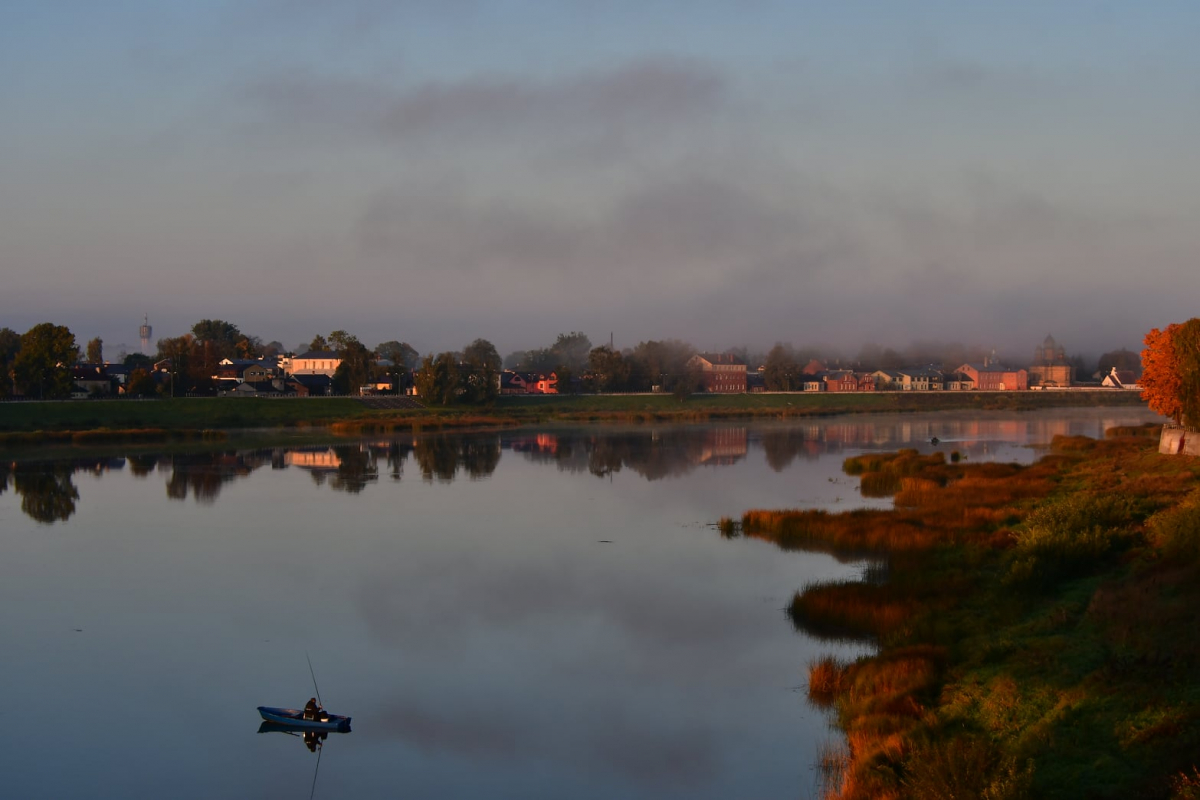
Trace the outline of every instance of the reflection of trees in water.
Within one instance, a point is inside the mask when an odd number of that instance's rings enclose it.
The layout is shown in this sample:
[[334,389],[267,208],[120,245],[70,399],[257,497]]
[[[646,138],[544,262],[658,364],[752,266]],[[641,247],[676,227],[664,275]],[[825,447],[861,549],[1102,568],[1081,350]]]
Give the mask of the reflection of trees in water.
[[69,519],[75,512],[79,493],[72,480],[74,466],[69,463],[17,465],[12,473],[14,491],[22,497],[22,512],[38,522],[48,524]]
[[469,477],[476,480],[488,477],[495,471],[500,459],[500,444],[497,437],[479,438],[465,438],[461,444],[460,454],[463,467]]
[[814,449],[812,441],[806,436],[802,430],[792,429],[777,430],[766,431],[762,434],[761,442],[766,460],[771,469],[778,473],[786,469],[800,454],[810,459],[816,459],[821,449]]
[[145,477],[152,473],[157,465],[160,457],[156,454],[139,454],[126,457],[129,466],[131,474],[137,477]]
[[745,457],[747,449],[746,428],[734,427],[659,429],[597,433],[513,434],[506,437],[504,444],[533,462],[554,463],[560,470],[573,473],[586,471],[599,477],[606,477],[627,468],[649,481],[683,475],[704,464],[731,464]]
[[460,465],[470,478],[476,480],[488,477],[494,472],[499,462],[501,453],[500,439],[495,436],[432,435],[418,438],[413,442],[413,455],[425,481],[453,482]]
[[79,494],[72,477],[77,471],[90,473],[97,476],[111,470],[121,470],[127,461],[120,457],[91,457],[43,462],[20,463],[0,465],[0,494],[6,490],[10,482],[14,490],[22,499],[22,511],[31,518],[39,522],[48,524],[67,520],[76,513]]
[[214,502],[225,484],[248,475],[256,469],[271,463],[272,453],[268,450],[224,451],[189,454],[171,454],[162,459],[160,463],[171,470],[166,486],[167,496],[172,499],[184,500],[190,492],[197,502],[209,504]]
[[331,489],[356,494],[360,492],[369,484],[377,480],[378,471],[374,454],[367,448],[356,444],[331,447],[339,462],[332,474],[329,484]]
[[403,475],[403,469],[404,463],[412,449],[412,445],[403,445],[399,442],[392,442],[381,448],[384,455],[389,476],[395,481],[401,480]]

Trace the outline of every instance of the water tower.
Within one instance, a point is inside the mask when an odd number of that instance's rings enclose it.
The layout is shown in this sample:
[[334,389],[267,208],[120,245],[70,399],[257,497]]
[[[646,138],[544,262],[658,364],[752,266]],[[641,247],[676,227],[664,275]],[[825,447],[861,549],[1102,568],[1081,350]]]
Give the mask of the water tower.
[[144,322],[139,328],[139,334],[141,345],[141,350],[143,354],[149,354],[149,346],[152,333],[152,327],[148,322],[148,316],[144,316]]

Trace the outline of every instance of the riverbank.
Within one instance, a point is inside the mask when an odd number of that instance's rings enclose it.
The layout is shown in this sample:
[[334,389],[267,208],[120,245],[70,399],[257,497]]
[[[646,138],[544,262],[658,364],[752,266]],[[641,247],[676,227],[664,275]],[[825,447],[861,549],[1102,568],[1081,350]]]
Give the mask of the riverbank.
[[695,395],[682,402],[670,395],[502,396],[492,406],[412,409],[399,410],[375,407],[359,398],[193,398],[0,403],[0,441],[12,434],[148,430],[198,435],[204,431],[262,428],[329,427],[348,434],[430,428],[473,427],[551,422],[640,421],[695,421],[744,418],[793,418],[816,415],[953,410],[1031,410],[1040,408],[1143,405],[1138,393],[1100,390],[1045,392],[827,393]]
[[895,493],[895,509],[834,514],[810,511],[750,511],[725,534],[757,537],[785,549],[819,549],[852,558],[875,554],[866,580],[812,585],[798,592],[788,610],[796,627],[822,639],[866,639],[878,645],[876,655],[845,664],[828,657],[809,666],[809,697],[832,713],[846,736],[847,749],[831,748],[821,765],[829,798],[1019,797],[1188,798],[1200,796],[1200,644],[1195,637],[1200,591],[1200,460],[1158,455],[1158,426],[1121,430],[1103,441],[1058,437],[1050,454],[1032,465],[970,464],[909,451],[849,459],[845,471],[862,476],[862,488]]

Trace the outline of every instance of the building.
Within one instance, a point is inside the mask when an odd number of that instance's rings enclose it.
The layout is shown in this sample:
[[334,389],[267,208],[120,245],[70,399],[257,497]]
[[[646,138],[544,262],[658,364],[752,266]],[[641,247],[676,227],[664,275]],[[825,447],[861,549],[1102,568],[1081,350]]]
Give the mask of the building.
[[1103,379],[1102,386],[1106,387],[1133,390],[1140,390],[1139,379],[1135,372],[1126,370],[1119,370],[1114,366],[1108,374]]
[[335,374],[337,368],[341,363],[341,357],[337,351],[315,351],[311,350],[291,358],[289,370],[291,375],[325,375],[331,377]]
[[712,393],[745,393],[747,389],[747,368],[744,360],[729,353],[701,353],[692,357],[687,363],[688,368],[699,368],[702,374],[702,391]]
[[824,372],[825,391],[832,392],[867,392],[875,390],[876,380],[874,373],[858,373],[848,370],[832,370]]
[[1066,358],[1064,348],[1057,343],[1052,336],[1048,335],[1040,346],[1036,348],[1033,362],[1028,370],[1029,383],[1036,386],[1062,388],[1071,386],[1073,382],[1073,368]]
[[877,370],[871,374],[874,380],[875,386],[881,390],[904,391],[941,391],[944,387],[944,377],[941,371],[931,366],[921,368],[907,368],[899,370]]
[[974,384],[975,389],[981,391],[1022,391],[1028,389],[1028,372],[1024,369],[1013,370],[990,361],[986,360],[981,364],[964,364],[955,371],[966,375]]

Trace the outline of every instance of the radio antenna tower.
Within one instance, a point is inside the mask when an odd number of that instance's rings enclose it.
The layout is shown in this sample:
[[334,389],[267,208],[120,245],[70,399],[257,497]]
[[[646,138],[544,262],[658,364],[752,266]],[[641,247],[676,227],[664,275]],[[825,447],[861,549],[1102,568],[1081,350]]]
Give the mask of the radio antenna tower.
[[152,333],[152,327],[148,322],[148,316],[144,316],[144,322],[139,328],[139,333],[141,345],[141,350],[143,354],[149,354],[149,346]]

